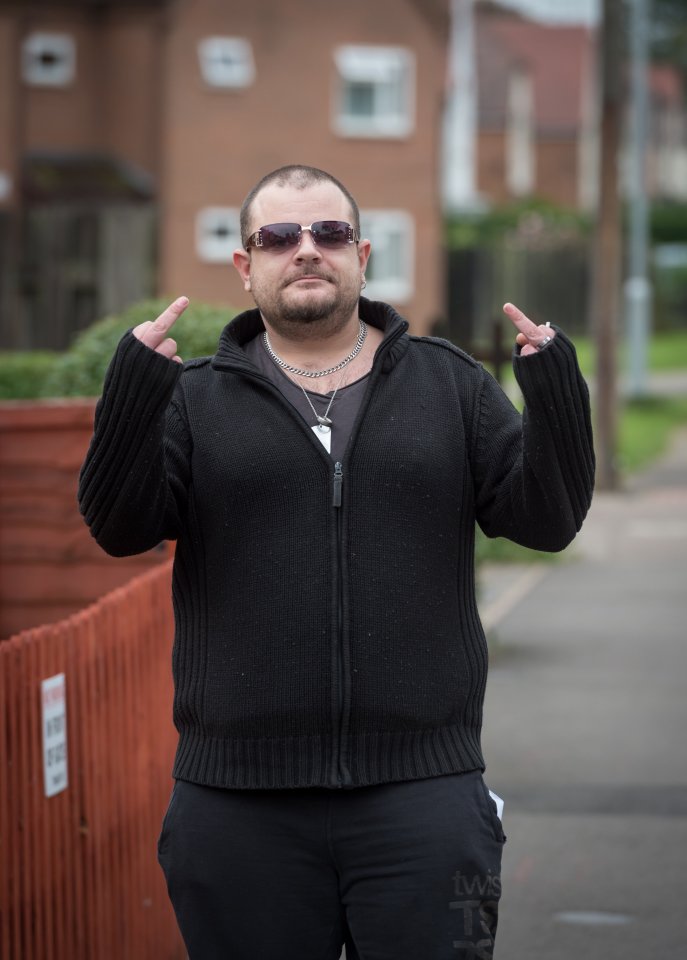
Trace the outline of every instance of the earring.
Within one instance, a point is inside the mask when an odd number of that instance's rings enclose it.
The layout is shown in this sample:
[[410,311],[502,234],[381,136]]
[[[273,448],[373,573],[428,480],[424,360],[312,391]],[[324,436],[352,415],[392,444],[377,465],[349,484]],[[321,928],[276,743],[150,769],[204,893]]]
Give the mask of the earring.
[[364,275],[362,275],[362,281],[361,290],[366,288],[367,284],[366,280]]

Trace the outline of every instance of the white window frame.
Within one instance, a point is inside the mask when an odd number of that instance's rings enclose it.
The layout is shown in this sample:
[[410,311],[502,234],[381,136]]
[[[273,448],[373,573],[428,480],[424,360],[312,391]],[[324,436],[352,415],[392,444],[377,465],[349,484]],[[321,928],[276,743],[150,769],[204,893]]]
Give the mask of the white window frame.
[[201,74],[206,84],[211,87],[224,89],[243,88],[251,85],[255,78],[255,67],[251,43],[245,38],[225,36],[212,36],[200,40],[198,44],[198,52]]
[[[240,232],[240,213],[239,208],[212,206],[199,209],[196,218],[196,251],[200,260],[207,263],[218,263],[227,264],[232,262],[232,255],[234,250],[242,246]],[[221,237],[217,235],[218,228],[223,228],[227,230],[227,237]]]
[[527,70],[517,67],[510,73],[508,91],[508,114],[506,140],[506,175],[508,187],[511,194],[516,197],[529,196],[535,188],[536,172],[536,155],[534,139],[534,98],[532,75]]
[[[55,87],[65,87],[72,84],[76,75],[76,42],[70,34],[53,32],[33,32],[24,39],[22,46],[22,75],[25,82],[32,86]],[[42,57],[49,54],[57,58],[55,63],[48,65],[42,62]]]
[[[395,209],[363,209],[361,213],[361,236],[371,241],[371,257],[366,274],[368,282],[363,295],[372,299],[379,299],[400,304],[408,302],[415,293],[414,273],[415,259],[415,224],[413,216],[407,211]],[[393,233],[400,236],[399,260],[395,269],[388,269],[391,265],[384,260],[388,255],[386,248],[389,238]]]
[[[334,55],[336,70],[333,110],[333,128],[339,135],[349,137],[389,138],[407,138],[415,129],[415,56],[412,50],[395,46],[348,45],[336,48]],[[354,82],[372,85],[373,111],[369,116],[358,115],[347,110],[346,101],[346,87]],[[387,109],[390,96],[398,102],[395,109]],[[393,84],[397,89],[391,90]]]

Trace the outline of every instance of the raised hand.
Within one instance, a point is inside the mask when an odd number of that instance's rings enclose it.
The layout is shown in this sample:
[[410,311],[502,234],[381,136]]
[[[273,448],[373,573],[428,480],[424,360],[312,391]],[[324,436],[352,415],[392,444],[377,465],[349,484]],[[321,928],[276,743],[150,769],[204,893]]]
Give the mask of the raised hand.
[[516,342],[521,348],[521,355],[526,356],[534,354],[544,348],[555,336],[555,330],[547,325],[535,325],[521,310],[511,303],[505,303],[502,310],[507,315],[519,332],[516,337]]
[[182,359],[177,355],[177,344],[175,340],[167,336],[172,327],[187,307],[189,303],[188,297],[182,296],[169,305],[165,311],[153,321],[147,321],[133,328],[132,332],[142,343],[171,360],[182,363]]

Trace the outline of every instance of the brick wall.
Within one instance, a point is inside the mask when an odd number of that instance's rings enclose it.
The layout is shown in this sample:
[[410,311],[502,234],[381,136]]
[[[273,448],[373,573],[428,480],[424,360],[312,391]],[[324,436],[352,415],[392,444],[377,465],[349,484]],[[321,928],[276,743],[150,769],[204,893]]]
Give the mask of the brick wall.
[[112,558],[105,554],[93,540],[80,514],[76,499],[78,473],[86,453],[92,432],[95,401],[48,401],[37,403],[0,403],[0,640],[26,628],[56,621],[77,611],[144,570],[169,558],[168,546],[132,558]]
[[[440,114],[444,63],[443,38],[417,4],[384,0],[371,4],[358,0],[345,5],[269,0],[235,9],[230,18],[216,2],[179,3],[170,27],[166,49],[166,120],[163,147],[163,192],[165,197],[159,284],[161,291],[243,306],[252,305],[231,266],[200,263],[194,251],[194,219],[199,208],[215,205],[239,207],[246,193],[263,174],[285,163],[300,162],[322,167],[338,176],[350,189],[362,208],[404,208],[415,220],[415,294],[409,302],[398,305],[419,333],[426,331],[432,318],[443,309],[442,234],[438,192]],[[416,58],[416,126],[409,136],[400,140],[340,137],[332,129],[332,105],[335,81],[334,48],[342,43],[394,45],[412,48]],[[197,41],[216,34],[243,37],[252,44],[256,70],[255,83],[243,89],[218,90],[206,87],[198,67]]]
[[[215,0],[178,0],[153,11],[111,4],[97,10],[27,3],[19,13],[0,15],[0,69],[0,140],[12,145],[5,158],[0,150],[0,168],[16,172],[21,157],[30,151],[104,152],[137,166],[154,179],[160,209],[157,286],[161,295],[184,294],[207,301],[243,307],[252,305],[230,263],[202,263],[195,250],[196,214],[205,206],[239,207],[247,191],[266,172],[285,163],[300,162],[326,168],[347,184],[363,209],[402,209],[414,217],[414,290],[411,298],[396,304],[421,333],[444,308],[439,168],[447,9],[445,0],[421,4],[395,0],[352,0],[346,5],[274,0],[248,5],[220,3]],[[341,44],[397,46],[413,51],[415,62],[415,126],[407,138],[343,137],[332,130],[336,76],[334,50]],[[64,88],[35,87],[23,84],[18,67],[22,38],[34,30],[70,33],[77,45],[77,68],[75,82]],[[245,88],[221,89],[208,86],[200,73],[198,41],[211,36],[233,36],[250,41],[257,71],[254,82]]]

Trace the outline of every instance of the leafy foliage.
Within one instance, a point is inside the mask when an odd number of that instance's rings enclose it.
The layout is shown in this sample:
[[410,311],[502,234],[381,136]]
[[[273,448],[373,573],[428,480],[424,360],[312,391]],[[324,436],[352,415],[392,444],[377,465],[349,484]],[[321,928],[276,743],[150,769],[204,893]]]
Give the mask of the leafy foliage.
[[446,233],[447,244],[450,249],[455,249],[496,244],[508,239],[524,247],[536,247],[588,235],[591,228],[590,217],[577,211],[547,201],[536,199],[528,199],[495,207],[482,214],[463,216],[449,220]]
[[15,399],[32,399],[40,395],[45,381],[56,361],[58,354],[45,351],[19,351],[0,354],[0,400]]
[[651,239],[658,243],[687,243],[687,203],[674,201],[668,202],[663,201],[652,204],[650,214],[650,227]]
[[[136,303],[119,314],[101,320],[78,335],[70,349],[57,357],[38,395],[46,397],[97,396],[101,393],[102,385],[109,362],[121,337],[130,329],[143,322],[155,319],[171,302],[164,299],[152,299]],[[173,334],[178,344],[178,353],[185,359],[214,354],[221,331],[235,313],[223,307],[191,302],[175,326]]]

